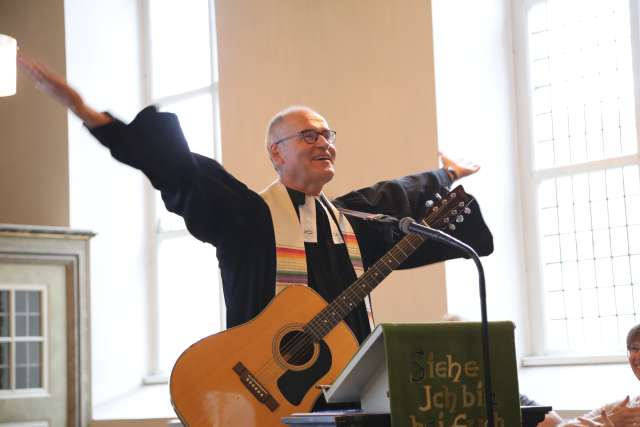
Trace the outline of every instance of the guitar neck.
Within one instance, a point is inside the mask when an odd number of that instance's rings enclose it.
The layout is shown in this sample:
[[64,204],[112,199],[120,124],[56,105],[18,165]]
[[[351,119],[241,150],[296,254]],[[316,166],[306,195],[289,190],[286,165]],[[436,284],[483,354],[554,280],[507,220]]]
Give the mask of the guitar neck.
[[418,235],[410,234],[406,236],[374,264],[357,280],[345,290],[331,303],[320,312],[306,325],[306,332],[313,336],[318,341],[329,332],[342,320],[380,283],[393,271],[399,267],[408,257],[416,251],[426,238]]

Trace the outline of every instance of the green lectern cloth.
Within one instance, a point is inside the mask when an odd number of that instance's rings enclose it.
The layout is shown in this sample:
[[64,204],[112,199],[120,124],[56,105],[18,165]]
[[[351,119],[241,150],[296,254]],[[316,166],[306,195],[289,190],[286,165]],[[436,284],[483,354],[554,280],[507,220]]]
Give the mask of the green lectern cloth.
[[[382,324],[388,369],[392,427],[486,427],[486,415],[484,394],[483,365],[480,322],[449,322],[428,324]],[[514,325],[510,322],[491,322],[489,327],[492,382],[494,397],[494,419],[496,427],[516,427],[521,426],[514,339]]]

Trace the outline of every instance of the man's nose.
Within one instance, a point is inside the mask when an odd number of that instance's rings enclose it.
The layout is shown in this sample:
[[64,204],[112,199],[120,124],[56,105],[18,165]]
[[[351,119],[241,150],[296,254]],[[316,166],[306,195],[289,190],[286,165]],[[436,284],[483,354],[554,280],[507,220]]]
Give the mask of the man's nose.
[[328,140],[326,137],[321,134],[318,134],[318,136],[315,142],[316,145],[320,145],[324,147],[324,146],[328,146],[332,145]]

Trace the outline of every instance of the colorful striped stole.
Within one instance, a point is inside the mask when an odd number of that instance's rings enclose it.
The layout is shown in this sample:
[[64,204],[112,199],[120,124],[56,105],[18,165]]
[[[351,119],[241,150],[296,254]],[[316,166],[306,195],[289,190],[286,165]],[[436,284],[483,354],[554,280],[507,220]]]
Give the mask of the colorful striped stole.
[[[278,179],[260,193],[270,209],[276,242],[276,293],[290,285],[308,285],[305,242],[317,242],[316,229],[316,197],[306,196],[304,205],[300,205],[300,220],[286,188],[280,181]],[[332,238],[335,244],[345,243],[353,268],[358,278],[364,272],[361,255],[356,237],[348,221],[323,194],[317,197],[322,199],[318,204],[325,210],[331,229]],[[327,205],[333,214],[330,216]]]

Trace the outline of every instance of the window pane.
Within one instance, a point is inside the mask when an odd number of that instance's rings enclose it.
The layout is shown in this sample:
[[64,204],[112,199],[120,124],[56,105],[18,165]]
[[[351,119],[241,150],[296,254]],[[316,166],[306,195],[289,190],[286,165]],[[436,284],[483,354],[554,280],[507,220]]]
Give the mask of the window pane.
[[9,336],[10,327],[9,308],[9,291],[0,291],[0,337],[5,337]]
[[550,207],[557,207],[556,191],[555,182],[551,180],[548,180],[541,183],[538,192],[539,206],[543,208]]
[[31,314],[29,317],[28,326],[29,324],[29,336],[34,337],[40,336],[41,334],[41,318],[39,314]]
[[0,390],[9,389],[10,383],[9,373],[10,373],[9,361],[9,357],[10,343],[0,343]]
[[29,388],[38,388],[42,386],[41,362],[42,352],[42,342],[16,342],[16,388],[24,389]]
[[23,336],[27,336],[27,319],[28,319],[27,315],[23,314],[17,314],[15,317],[16,332],[15,330],[16,335],[21,337]]
[[[540,190],[555,188],[559,207],[539,206],[541,231],[542,255],[544,266],[544,282],[547,322],[565,320],[565,333],[554,331],[554,336],[546,337],[557,345],[564,341],[566,351],[574,350],[584,342],[587,349],[596,342],[596,347],[602,351],[619,351],[624,345],[622,319],[640,312],[640,267],[636,265],[640,260],[640,224],[632,223],[638,220],[637,215],[631,215],[637,195],[626,193],[640,188],[636,167],[614,168],[571,176],[545,180],[541,183]],[[582,337],[572,335],[578,331],[590,331],[594,324],[598,325],[599,335]],[[554,220],[552,214],[557,213],[558,221]],[[553,346],[558,351],[563,350]]]
[[550,291],[553,290],[562,290],[562,272],[560,263],[555,263],[553,264],[547,264],[544,271],[545,275],[544,277],[546,290]]
[[547,343],[550,351],[555,351],[559,349],[563,349],[567,347],[567,329],[565,320],[553,320],[548,323],[547,331]]
[[26,313],[27,311],[27,292],[25,291],[15,291],[15,306],[16,304],[15,310],[16,314],[21,313]]
[[27,293],[28,307],[28,311],[31,313],[40,313],[40,304],[41,292],[39,291],[30,291]]
[[16,342],[15,344],[16,348],[15,361],[17,366],[25,366],[28,364],[28,360],[27,343],[25,342]]
[[8,390],[10,386],[9,371],[9,369],[7,368],[0,367],[0,390]]
[[615,291],[616,305],[618,314],[622,315],[627,314],[634,314],[632,287],[630,286],[616,286]]
[[211,57],[209,25],[208,0],[191,0],[179,2],[167,0],[149,0],[152,80],[152,97],[159,98],[211,85]]
[[17,389],[25,389],[29,387],[27,387],[28,381],[28,368],[25,366],[16,366],[15,372],[16,388]]
[[213,128],[214,124],[213,115],[212,99],[210,94],[202,94],[204,95],[193,96],[178,102],[163,105],[161,110],[173,112],[177,115],[181,126],[191,151],[209,157],[214,157],[214,143]]
[[628,166],[623,169],[623,179],[625,191],[626,195],[636,195],[640,194],[640,176],[639,174],[640,170],[640,166]]
[[28,342],[28,355],[29,365],[33,367],[34,366],[41,366],[41,349],[42,343],[38,342]]
[[220,330],[220,299],[217,262],[214,248],[210,245],[202,243],[190,236],[185,236],[161,241],[158,257],[159,273],[159,328],[162,332],[159,337],[159,361],[161,369],[169,372],[178,356],[190,345],[202,338]]
[[29,388],[38,388],[42,387],[41,374],[41,370],[40,366],[33,366],[29,368],[28,387]]
[[0,293],[0,314],[8,314],[9,312],[9,291],[5,290],[1,290]]
[[595,1],[576,3],[559,0],[548,0],[543,3],[531,6],[528,12],[528,39],[530,88],[532,95],[533,131],[536,168],[545,168],[630,154],[637,152],[637,144],[635,140],[635,116],[632,63],[631,58],[629,4],[625,1]]

